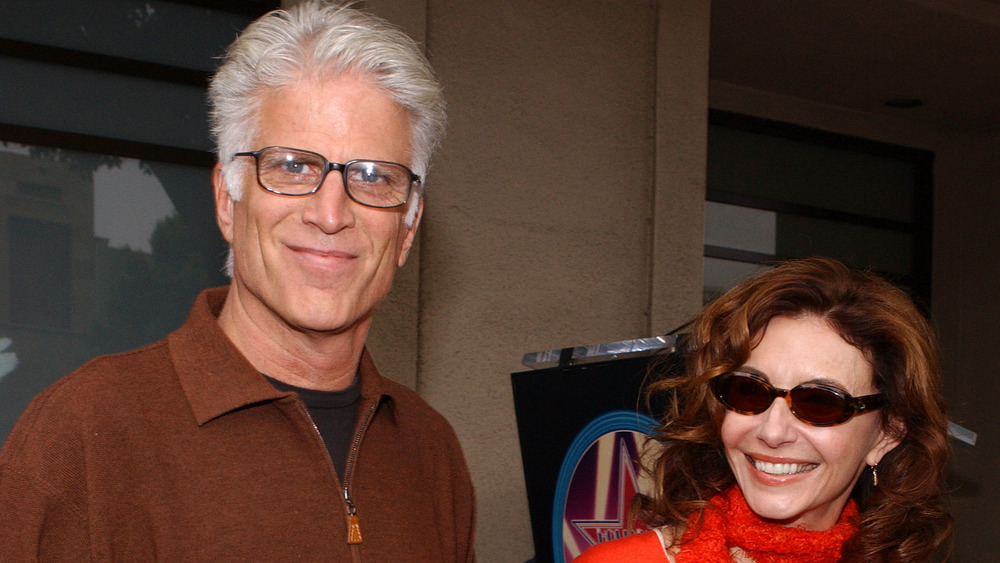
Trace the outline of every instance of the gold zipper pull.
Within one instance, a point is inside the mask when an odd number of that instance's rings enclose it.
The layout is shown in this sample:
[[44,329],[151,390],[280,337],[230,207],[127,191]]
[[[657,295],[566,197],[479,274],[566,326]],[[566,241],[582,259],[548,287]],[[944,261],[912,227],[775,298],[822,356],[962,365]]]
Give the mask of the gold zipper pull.
[[358,518],[354,515],[347,515],[348,529],[347,544],[362,544],[362,537]]
[[363,541],[360,528],[359,520],[356,514],[356,509],[349,497],[347,487],[344,490],[344,498],[348,508],[347,523],[348,527],[347,542],[349,544],[361,544]]

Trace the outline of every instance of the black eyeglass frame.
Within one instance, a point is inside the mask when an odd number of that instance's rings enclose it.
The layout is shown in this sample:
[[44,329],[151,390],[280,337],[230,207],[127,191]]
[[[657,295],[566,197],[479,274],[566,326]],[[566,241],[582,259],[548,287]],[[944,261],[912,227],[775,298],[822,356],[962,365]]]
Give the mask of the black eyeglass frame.
[[[282,146],[268,146],[255,151],[243,151],[234,153],[232,158],[241,157],[253,157],[255,162],[255,175],[259,186],[266,191],[280,195],[291,196],[304,196],[314,194],[320,189],[329,173],[335,170],[341,172],[345,192],[352,201],[364,206],[379,209],[393,209],[406,204],[412,195],[415,187],[421,183],[421,176],[415,173],[408,167],[402,164],[390,161],[367,159],[353,159],[344,163],[333,163],[321,154],[313,151]],[[279,191],[266,186],[260,177],[260,154],[271,149],[280,149],[313,155],[321,159],[324,164],[323,171],[315,187],[311,191],[300,193],[291,193]],[[406,196],[400,203],[389,205],[375,205],[361,201],[353,194],[349,186],[347,174],[349,167],[359,163],[371,163],[398,166],[407,172],[409,176],[409,184]]]
[[[783,389],[775,387],[765,378],[757,374],[737,371],[733,371],[714,377],[710,382],[712,393],[725,408],[737,413],[747,415],[755,415],[764,413],[772,406],[775,398],[783,398],[794,416],[803,422],[812,426],[822,427],[833,426],[845,423],[855,416],[884,406],[885,401],[882,394],[874,394],[856,397],[836,387],[817,383],[804,383],[796,386],[791,389]],[[793,394],[797,389],[817,390],[831,393],[843,402],[843,412],[834,420],[817,422],[808,419],[806,414],[796,409]],[[735,377],[740,377],[749,379],[761,385],[771,398],[764,408],[756,411],[739,409],[730,404],[725,398],[725,383]]]

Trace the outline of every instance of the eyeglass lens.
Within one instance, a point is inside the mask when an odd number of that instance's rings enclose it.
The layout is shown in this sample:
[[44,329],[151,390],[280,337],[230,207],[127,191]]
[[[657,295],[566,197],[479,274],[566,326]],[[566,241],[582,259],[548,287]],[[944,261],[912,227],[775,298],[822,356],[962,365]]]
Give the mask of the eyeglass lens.
[[852,397],[846,393],[842,395],[828,387],[805,384],[786,391],[775,388],[765,381],[747,374],[731,373],[715,378],[712,382],[713,392],[723,405],[732,410],[746,414],[759,414],[765,412],[777,397],[782,397],[787,393],[789,397],[793,414],[802,421],[818,426],[826,426],[845,422],[856,413]]
[[330,164],[323,156],[316,153],[280,147],[269,147],[257,152],[257,173],[261,185],[273,192],[288,195],[303,195],[315,192],[320,187],[329,169],[340,170],[349,196],[360,204],[376,207],[393,207],[403,204],[408,198],[412,182],[412,174],[409,169],[399,164],[379,161],[355,160],[344,165]]

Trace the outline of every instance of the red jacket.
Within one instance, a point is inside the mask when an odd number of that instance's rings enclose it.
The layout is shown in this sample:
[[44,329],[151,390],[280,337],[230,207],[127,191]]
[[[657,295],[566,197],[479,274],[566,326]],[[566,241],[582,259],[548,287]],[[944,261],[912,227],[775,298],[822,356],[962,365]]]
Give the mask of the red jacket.
[[28,406],[0,452],[0,561],[262,561],[473,561],[474,505],[472,484],[457,439],[448,423],[412,391],[380,376],[366,351],[362,357],[357,449],[344,477],[360,526],[361,544],[348,545],[348,510],[342,487],[318,433],[296,395],[276,391],[226,339],[215,319],[227,294],[222,288],[201,293],[186,323],[164,340],[134,351],[94,359],[48,388]]
[[667,556],[659,537],[654,531],[633,534],[620,539],[596,544],[574,559],[574,563],[665,563],[674,561]]

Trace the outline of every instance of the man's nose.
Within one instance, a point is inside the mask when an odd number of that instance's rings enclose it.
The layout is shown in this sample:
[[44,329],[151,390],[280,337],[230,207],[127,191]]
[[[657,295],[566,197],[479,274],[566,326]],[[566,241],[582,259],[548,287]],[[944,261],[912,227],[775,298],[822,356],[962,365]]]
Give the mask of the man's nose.
[[305,207],[303,211],[303,222],[314,225],[326,234],[332,234],[342,229],[353,225],[355,220],[354,213],[356,204],[348,196],[341,171],[331,170],[326,176],[316,192],[306,197]]

